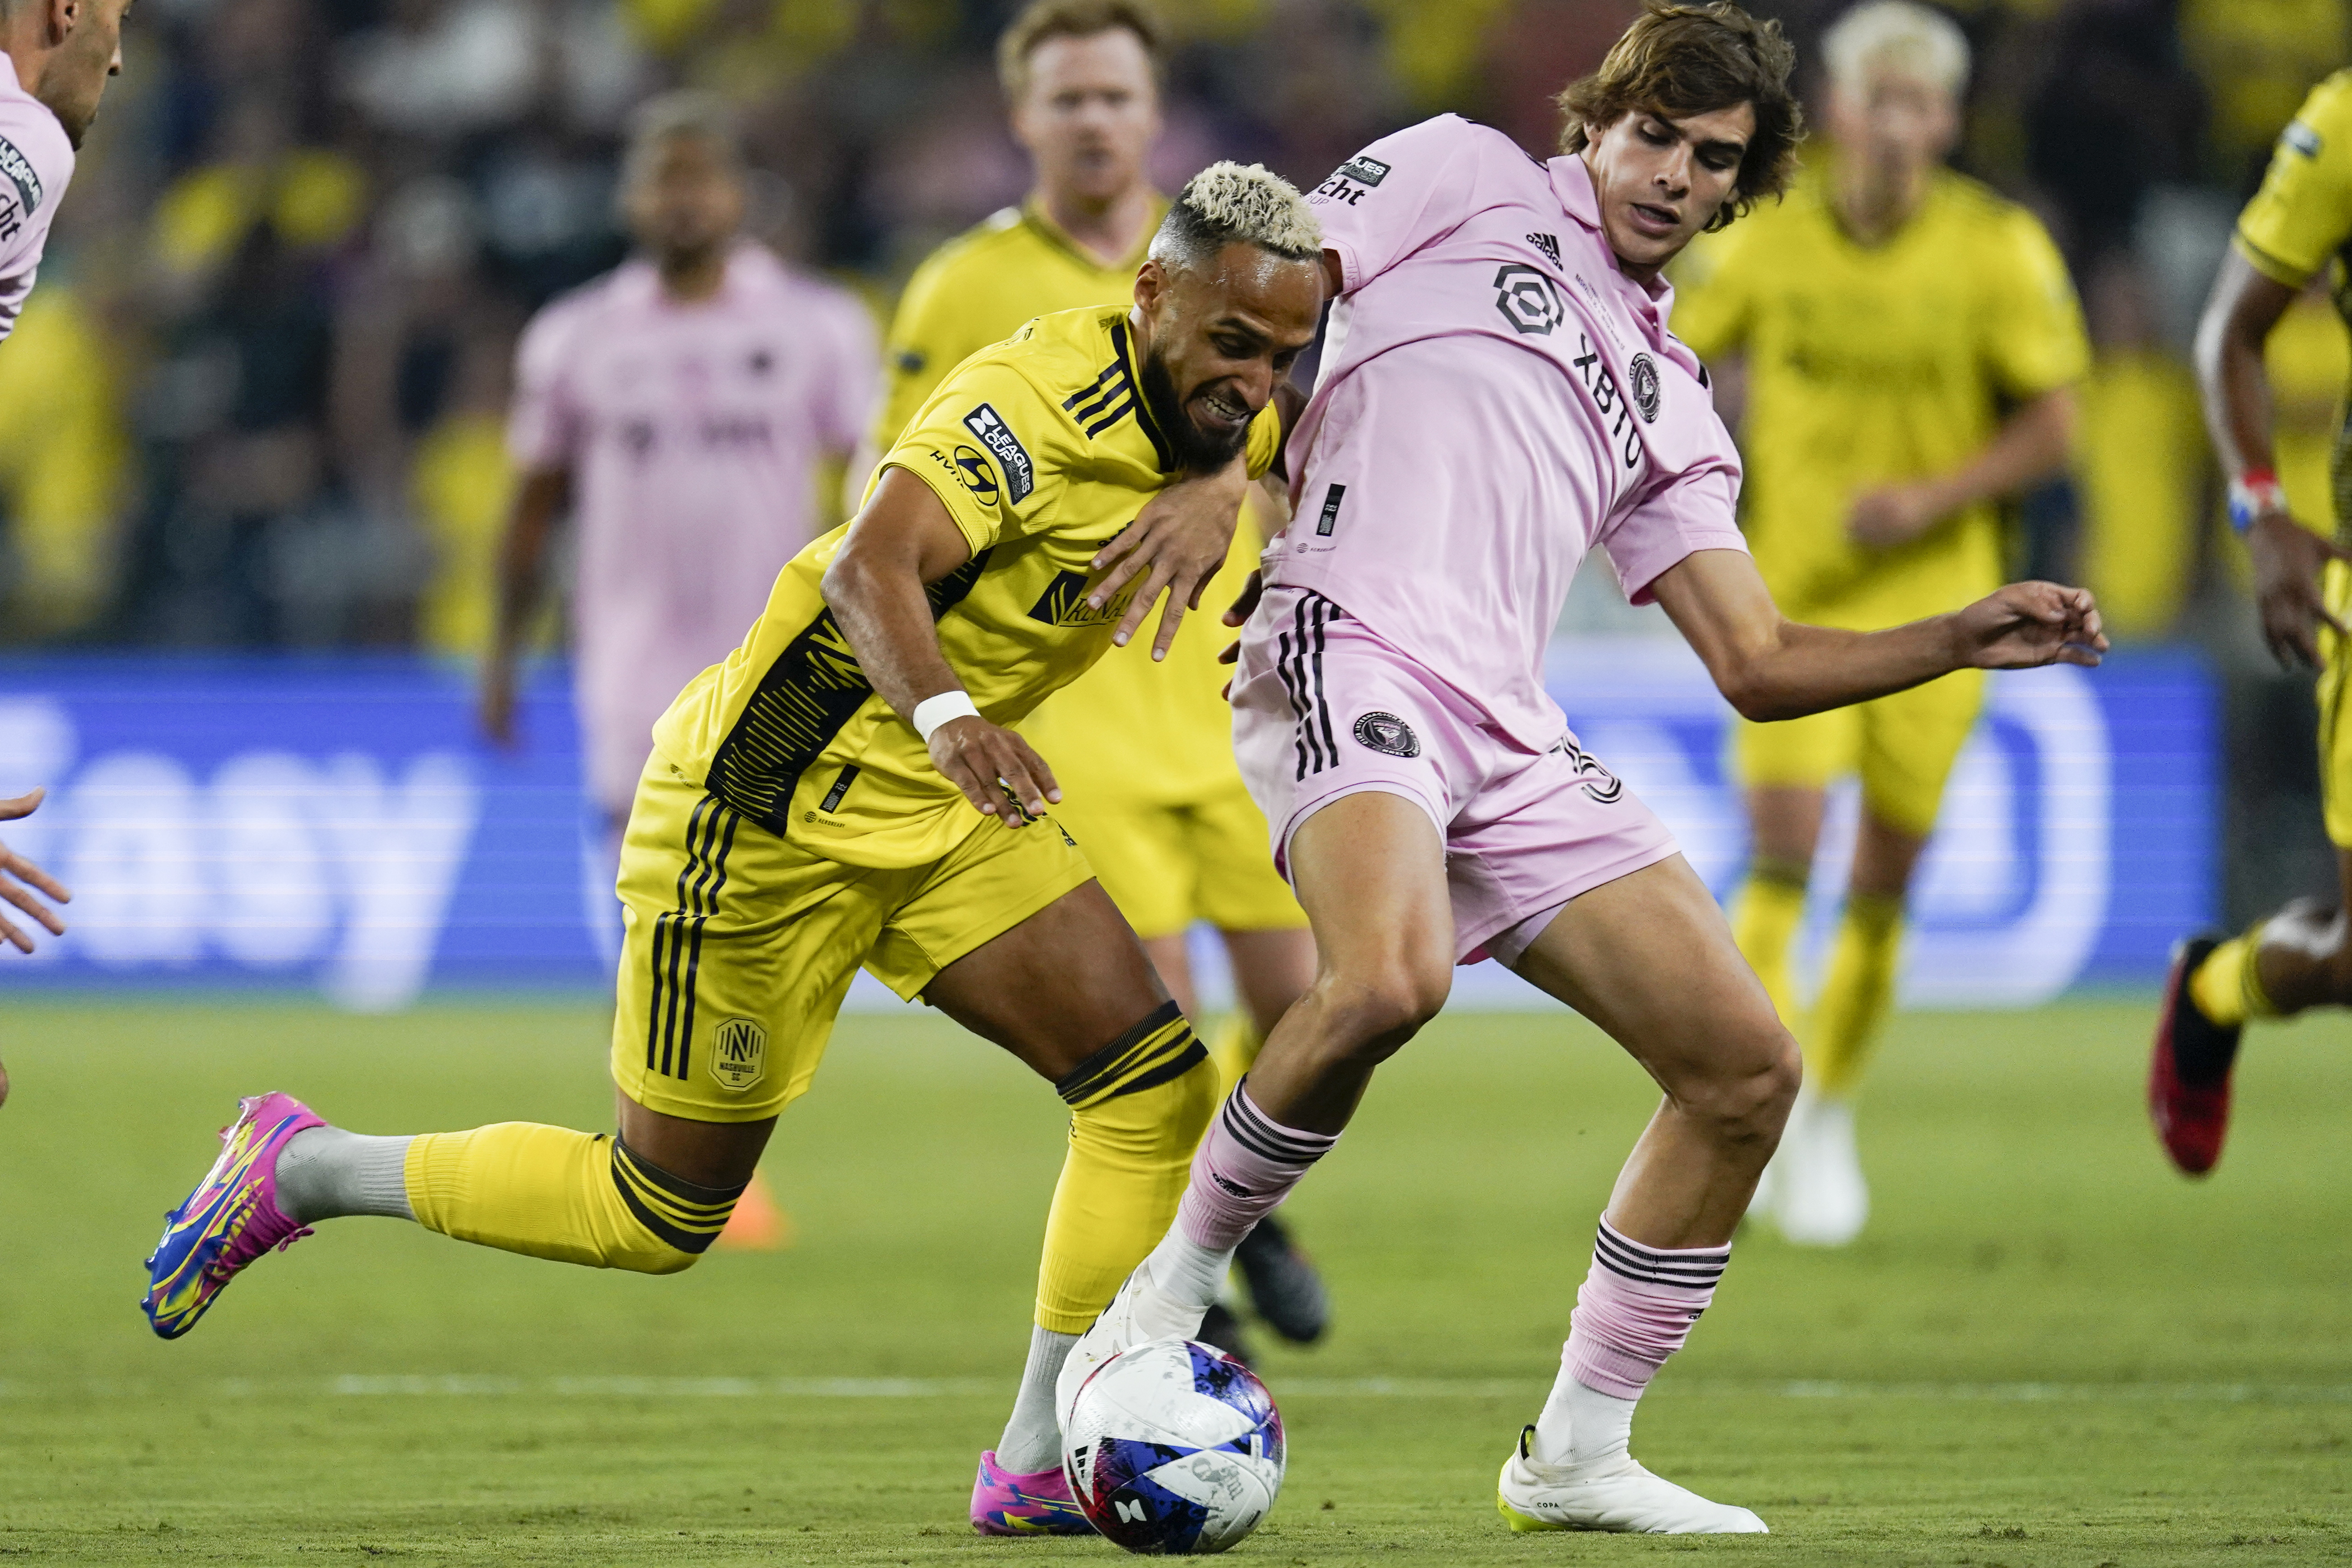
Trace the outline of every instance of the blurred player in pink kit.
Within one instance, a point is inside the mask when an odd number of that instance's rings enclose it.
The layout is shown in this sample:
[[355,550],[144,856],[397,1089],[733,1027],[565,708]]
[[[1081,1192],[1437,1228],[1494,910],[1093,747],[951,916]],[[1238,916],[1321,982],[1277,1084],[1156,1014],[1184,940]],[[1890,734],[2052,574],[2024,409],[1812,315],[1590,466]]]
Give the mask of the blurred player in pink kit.
[[650,728],[688,681],[733,650],[761,610],[781,566],[828,524],[818,513],[819,466],[846,457],[871,416],[879,374],[876,333],[865,308],[849,293],[789,268],[762,246],[737,237],[747,202],[739,150],[723,110],[698,94],[655,99],[641,110],[623,165],[621,202],[641,256],[545,308],[528,327],[518,352],[518,385],[508,443],[523,477],[500,560],[498,626],[483,676],[482,721],[494,739],[512,738],[515,667],[536,608],[554,526],[568,510],[579,531],[573,611],[575,686],[588,789],[615,844],[651,747]]
[[[1448,115],[1373,142],[1316,193],[1333,308],[1318,387],[1289,447],[1295,508],[1243,628],[1233,694],[1241,766],[1314,930],[1321,966],[1202,1140],[1176,1224],[1068,1358],[1058,1391],[1064,1411],[1088,1373],[1126,1345],[1193,1332],[1238,1239],[1336,1143],[1376,1068],[1443,1006],[1454,965],[1491,954],[1613,1036],[1665,1091],[1604,1210],[1552,1394],[1505,1461],[1497,1502],[1511,1529],[1753,1533],[1763,1521],[1653,1476],[1627,1453],[1635,1401],[1707,1304],[1799,1083],[1799,1055],[1713,901],[1658,819],[1573,737],[1542,684],[1542,655],[1577,565],[1598,546],[1635,601],[1661,603],[1734,706],[1752,720],[1786,719],[1911,687],[1961,668],[2095,662],[2105,643],[2089,595],[2047,584],[2014,584],[1956,614],[1868,635],[1800,626],[1780,616],[1744,547],[1735,517],[1740,468],[1699,363],[1667,330],[1672,296],[1660,270],[1694,237],[1782,188],[1801,132],[1787,43],[1735,5],[1652,5],[1591,76],[1567,89],[1562,155],[1538,163],[1501,133]],[[1552,1204],[1528,1194],[1528,1245],[1554,1246]],[[1517,1161],[1501,1154],[1493,1179],[1513,1183]]]
[[[0,0],[0,341],[9,336],[35,284],[51,224],[74,172],[75,155],[96,116],[108,82],[121,70],[121,27],[131,0]],[[0,900],[16,908],[54,936],[64,934],[65,923],[41,899],[68,902],[69,891],[28,859],[0,844]],[[38,806],[44,792],[37,789],[12,800],[0,800],[0,822],[28,816]],[[0,950],[34,951],[35,938],[0,913]],[[8,1097],[8,1076],[0,1068],[0,1104]]]

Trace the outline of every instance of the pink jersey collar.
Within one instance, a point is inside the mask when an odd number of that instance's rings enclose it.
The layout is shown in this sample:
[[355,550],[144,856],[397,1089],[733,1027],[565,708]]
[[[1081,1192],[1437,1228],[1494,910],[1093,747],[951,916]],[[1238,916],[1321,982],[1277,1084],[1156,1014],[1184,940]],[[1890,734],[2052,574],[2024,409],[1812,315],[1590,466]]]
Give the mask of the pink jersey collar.
[[669,310],[695,310],[730,304],[775,293],[785,282],[789,275],[772,252],[754,240],[740,240],[732,247],[720,287],[716,295],[689,306],[680,306],[662,295],[658,271],[653,261],[640,254],[625,262],[615,280],[615,288],[629,303]]
[[1590,232],[1594,248],[1611,260],[1607,285],[1616,289],[1629,311],[1641,322],[1655,348],[1671,356],[1695,377],[1702,373],[1699,360],[1668,329],[1674,298],[1673,285],[1661,276],[1654,291],[1625,276],[1617,263],[1601,226],[1596,192],[1589,168],[1580,154],[1567,154],[1549,160],[1547,168],[1551,186],[1565,213]]

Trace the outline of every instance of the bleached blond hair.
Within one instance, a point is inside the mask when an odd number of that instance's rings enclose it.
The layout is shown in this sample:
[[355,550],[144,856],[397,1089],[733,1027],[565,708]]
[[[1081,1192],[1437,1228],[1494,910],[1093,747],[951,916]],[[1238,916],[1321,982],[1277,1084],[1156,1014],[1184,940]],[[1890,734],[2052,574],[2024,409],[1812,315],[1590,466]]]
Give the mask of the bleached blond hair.
[[1181,268],[1203,264],[1229,244],[1246,242],[1289,260],[1311,260],[1319,256],[1323,245],[1319,223],[1297,187],[1261,165],[1222,162],[1208,166],[1185,184],[1153,238],[1150,255],[1166,266]]
[[1868,0],[1845,13],[1823,36],[1822,48],[1832,82],[1850,91],[1863,87],[1871,69],[1888,66],[1957,95],[1965,85],[1970,67],[1970,49],[1962,29],[1947,15],[1912,0]]

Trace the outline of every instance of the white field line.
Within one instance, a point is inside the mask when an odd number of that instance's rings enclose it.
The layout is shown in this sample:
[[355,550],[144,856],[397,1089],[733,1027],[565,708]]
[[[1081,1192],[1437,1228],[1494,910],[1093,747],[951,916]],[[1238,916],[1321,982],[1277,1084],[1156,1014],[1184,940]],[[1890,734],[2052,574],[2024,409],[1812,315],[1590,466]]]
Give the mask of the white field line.
[[[229,1397],[300,1396],[589,1397],[825,1399],[919,1399],[1002,1395],[1010,1379],[598,1375],[518,1376],[448,1373],[441,1374],[343,1374],[318,1380],[225,1379],[215,1386]],[[2352,1404],[2352,1384],[2151,1383],[1760,1381],[1707,1381],[1661,1384],[1655,1394],[1669,1398],[1780,1398],[1822,1400],[1895,1400],[1962,1403],[2101,1403],[2126,1402]],[[1401,1399],[1539,1397],[1543,1387],[1539,1379],[1301,1377],[1280,1380],[1276,1391],[1282,1397]],[[148,1397],[162,1391],[143,1384],[93,1379],[74,1388],[84,1397]],[[0,1379],[0,1399],[32,1398],[63,1392],[63,1385]]]

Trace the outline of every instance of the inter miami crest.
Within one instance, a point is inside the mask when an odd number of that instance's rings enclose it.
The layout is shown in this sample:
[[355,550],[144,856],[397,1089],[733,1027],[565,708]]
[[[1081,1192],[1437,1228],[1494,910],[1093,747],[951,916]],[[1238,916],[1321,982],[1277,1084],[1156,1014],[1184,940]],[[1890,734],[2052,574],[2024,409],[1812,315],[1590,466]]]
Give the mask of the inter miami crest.
[[1417,736],[1408,723],[1396,715],[1383,711],[1372,711],[1360,716],[1353,726],[1354,737],[1369,749],[1393,756],[1409,758],[1420,755],[1421,748]]
[[1644,422],[1654,422],[1659,410],[1661,396],[1660,378],[1653,360],[1645,353],[1636,353],[1628,366],[1633,398]]

